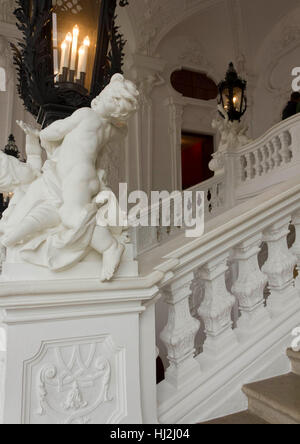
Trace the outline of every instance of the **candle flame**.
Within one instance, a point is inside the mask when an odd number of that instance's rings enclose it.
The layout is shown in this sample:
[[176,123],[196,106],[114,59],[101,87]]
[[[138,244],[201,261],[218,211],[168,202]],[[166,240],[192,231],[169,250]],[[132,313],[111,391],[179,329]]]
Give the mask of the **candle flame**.
[[77,37],[78,37],[79,33],[79,29],[78,25],[75,25],[73,29],[73,35]]
[[91,42],[90,43],[90,38],[87,36],[84,40],[84,45],[88,47],[90,46]]
[[71,42],[72,40],[72,36],[71,32],[67,32],[69,33],[66,35],[66,41]]

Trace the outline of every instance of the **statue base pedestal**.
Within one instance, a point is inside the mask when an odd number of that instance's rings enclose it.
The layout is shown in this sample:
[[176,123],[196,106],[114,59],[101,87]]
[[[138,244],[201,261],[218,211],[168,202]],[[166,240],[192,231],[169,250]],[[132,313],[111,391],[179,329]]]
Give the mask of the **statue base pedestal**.
[[[6,261],[2,265],[2,273],[0,280],[1,281],[55,280],[60,280],[71,279],[75,280],[84,279],[100,279],[102,267],[102,259],[100,255],[95,252],[91,252],[84,260],[73,267],[64,271],[58,272],[54,272],[46,268],[26,263],[21,263],[17,249],[10,249],[7,253]],[[126,244],[125,249],[120,266],[115,274],[114,279],[125,277],[138,277],[138,262],[134,260],[133,245],[131,244]]]
[[102,283],[97,279],[82,279],[20,280],[29,269],[22,265],[14,266],[19,281],[0,281],[0,423],[5,424],[135,424],[156,422],[156,359],[155,336],[155,302],[159,289],[145,278],[115,278],[111,283]]

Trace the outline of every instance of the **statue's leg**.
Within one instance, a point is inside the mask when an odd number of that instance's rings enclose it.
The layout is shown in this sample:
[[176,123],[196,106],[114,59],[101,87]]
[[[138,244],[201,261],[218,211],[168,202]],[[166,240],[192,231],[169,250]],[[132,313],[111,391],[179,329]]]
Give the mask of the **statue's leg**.
[[22,223],[25,217],[30,213],[31,213],[32,209],[36,208],[40,203],[45,201],[45,197],[43,195],[43,186],[42,181],[38,180],[30,185],[26,193],[23,193],[23,195],[20,195],[13,210],[7,219],[7,223],[10,227],[17,226]]
[[57,213],[56,209],[49,205],[43,204],[34,209],[29,215],[24,218],[21,224],[15,225],[6,229],[1,241],[6,247],[11,247],[31,236],[35,235],[43,231],[54,227],[59,225],[60,219]]
[[108,227],[104,227],[96,226],[93,236],[91,244],[92,248],[94,249],[103,256],[103,264],[101,278],[102,281],[107,281],[111,280],[119,266],[124,252],[124,246],[118,243],[116,239],[112,235]]

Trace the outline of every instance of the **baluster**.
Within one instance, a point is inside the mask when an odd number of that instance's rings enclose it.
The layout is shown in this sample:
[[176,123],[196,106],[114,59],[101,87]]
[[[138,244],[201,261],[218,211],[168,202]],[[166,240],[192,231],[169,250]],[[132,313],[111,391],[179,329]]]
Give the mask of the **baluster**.
[[245,168],[246,172],[246,180],[250,180],[252,176],[252,172],[251,157],[251,153],[247,153],[246,155],[245,153],[246,164]]
[[212,187],[211,191],[212,193],[212,197],[211,201],[212,209],[211,213],[215,213],[214,212],[217,208],[217,198],[218,200],[217,191],[217,184],[214,184]]
[[287,131],[284,132],[284,133],[280,135],[280,138],[282,146],[282,155],[285,162],[286,163],[290,163],[292,159],[293,156],[291,148],[291,137],[289,132]]
[[275,149],[272,141],[271,141],[267,143],[267,148],[269,155],[269,162],[270,168],[272,171],[275,167]]
[[191,294],[191,287],[194,277],[194,273],[189,273],[162,290],[166,296],[166,302],[169,306],[168,321],[166,326],[161,334],[161,338],[168,350],[168,358],[170,365],[166,372],[166,380],[177,388],[186,383],[187,377],[200,369],[199,365],[195,359],[195,338],[200,326],[200,322],[191,316],[189,303],[189,299]]
[[216,206],[218,209],[223,207],[224,205],[224,185],[221,181],[221,183],[218,183],[216,187],[216,196],[217,204]]
[[269,150],[267,146],[265,145],[262,150],[263,158],[262,164],[263,164],[264,173],[268,173],[270,169],[270,165],[269,158],[270,158],[269,154]]
[[295,232],[296,236],[294,246],[293,244],[292,250],[297,259],[297,272],[298,274],[295,280],[295,285],[297,289],[300,289],[300,210],[298,210],[293,216],[292,222],[295,227]]
[[255,153],[251,152],[253,153],[250,153],[250,158],[251,170],[250,175],[251,179],[254,179],[258,174],[258,172],[256,166],[256,162]]
[[270,319],[269,314],[265,306],[264,295],[264,290],[267,284],[268,280],[267,276],[261,272],[258,262],[258,254],[261,250],[262,234],[258,234],[243,242],[234,249],[232,259],[238,263],[238,278],[232,288],[232,292],[238,299],[241,316],[238,322],[239,333],[244,334],[248,334],[263,327]]
[[207,338],[204,344],[204,355],[215,358],[219,358],[225,354],[237,344],[237,339],[232,327],[232,310],[235,303],[235,299],[233,295],[229,293],[226,287],[225,274],[228,269],[227,262],[230,253],[226,253],[213,260],[210,261],[201,269],[200,276],[204,282],[205,288],[205,294],[204,299],[199,309],[199,314],[204,321]]
[[258,150],[255,150],[253,153],[254,159],[254,163],[255,177],[261,175],[260,162]]
[[281,141],[279,137],[275,137],[273,141],[274,151],[274,157],[275,167],[279,167],[281,165],[282,161],[281,150],[282,146]]
[[263,155],[261,149],[259,149],[255,152],[256,158],[257,169],[259,176],[262,176],[264,172],[263,159]]
[[247,161],[245,156],[244,155],[240,157],[240,163],[239,167],[240,175],[240,180],[241,182],[245,182],[247,179],[247,171],[246,169],[247,165]]
[[262,270],[268,277],[270,293],[268,304],[274,312],[282,311],[291,303],[295,301],[296,292],[294,286],[294,270],[297,263],[297,257],[288,249],[287,240],[287,236],[289,232],[290,217],[286,217],[275,223],[264,232],[263,240],[268,244],[268,258]]
[[[192,293],[189,300],[190,306],[190,312],[192,316],[200,321],[200,317],[198,311],[199,306],[203,299],[204,295],[204,284],[200,277],[200,270],[198,269],[195,273],[195,278],[193,282],[191,288]],[[200,327],[196,336],[195,346],[196,350],[196,355],[199,355],[202,350],[203,342],[203,331]],[[202,327],[202,325],[199,326]]]

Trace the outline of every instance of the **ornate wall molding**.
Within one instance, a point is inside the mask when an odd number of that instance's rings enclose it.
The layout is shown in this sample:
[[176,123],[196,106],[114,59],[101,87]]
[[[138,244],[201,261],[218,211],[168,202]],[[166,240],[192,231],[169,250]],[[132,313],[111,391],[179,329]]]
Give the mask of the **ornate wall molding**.
[[159,45],[165,36],[175,27],[179,24],[200,11],[215,5],[225,0],[141,0],[136,0],[131,2],[129,7],[131,20],[137,36],[137,49],[139,53],[147,55],[153,55],[157,54]]
[[213,63],[209,58],[207,54],[204,46],[200,40],[194,40],[193,38],[187,37],[186,41],[180,50],[178,57],[178,64],[180,64],[182,68],[188,68],[196,70],[199,72],[204,72],[216,82],[218,83],[220,79],[220,74]]

